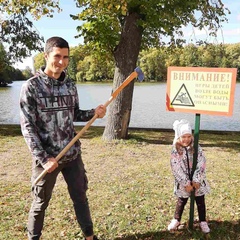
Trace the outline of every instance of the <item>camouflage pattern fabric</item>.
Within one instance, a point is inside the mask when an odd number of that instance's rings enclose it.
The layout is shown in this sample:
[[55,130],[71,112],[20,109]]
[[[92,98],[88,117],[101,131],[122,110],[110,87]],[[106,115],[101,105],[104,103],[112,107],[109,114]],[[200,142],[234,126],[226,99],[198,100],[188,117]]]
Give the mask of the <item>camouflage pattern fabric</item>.
[[[44,72],[44,68],[42,68],[35,76],[25,82],[22,86],[20,97],[20,121],[22,133],[35,161],[42,165],[47,162],[47,159],[51,157],[56,157],[60,152],[73,138],[76,134],[73,122],[76,121],[89,121],[94,115],[94,109],[88,110],[79,110],[79,100],[77,90],[75,83],[66,76],[65,72],[62,72],[61,81],[48,77]],[[80,152],[80,141],[77,141],[59,162],[60,163],[67,162],[75,159]]]

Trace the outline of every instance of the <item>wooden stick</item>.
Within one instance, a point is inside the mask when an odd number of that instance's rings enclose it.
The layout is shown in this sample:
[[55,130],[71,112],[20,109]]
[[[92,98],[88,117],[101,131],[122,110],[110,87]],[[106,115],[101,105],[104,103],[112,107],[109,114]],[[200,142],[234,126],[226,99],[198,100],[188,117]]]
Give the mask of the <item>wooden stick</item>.
[[[96,113],[78,133],[68,144],[55,158],[58,162],[66,153],[74,144],[82,135],[91,125],[98,117],[98,116]],[[108,100],[104,105],[106,107],[115,99],[122,90],[124,88],[134,79],[140,74],[142,74],[140,69],[138,67],[138,72],[136,71],[132,72],[120,86],[113,92],[111,96]],[[41,173],[35,180],[33,184],[35,185],[47,174],[48,170],[46,169],[44,169]]]

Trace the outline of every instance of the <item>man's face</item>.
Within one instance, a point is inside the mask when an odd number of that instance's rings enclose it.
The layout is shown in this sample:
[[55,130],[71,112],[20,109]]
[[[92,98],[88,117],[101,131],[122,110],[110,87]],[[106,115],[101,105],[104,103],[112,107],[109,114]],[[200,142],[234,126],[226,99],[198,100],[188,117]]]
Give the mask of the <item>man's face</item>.
[[68,48],[63,48],[53,47],[52,51],[50,53],[46,54],[45,55],[46,64],[46,68],[44,71],[47,75],[56,79],[58,79],[60,76],[63,70],[66,69],[69,63],[69,52]]

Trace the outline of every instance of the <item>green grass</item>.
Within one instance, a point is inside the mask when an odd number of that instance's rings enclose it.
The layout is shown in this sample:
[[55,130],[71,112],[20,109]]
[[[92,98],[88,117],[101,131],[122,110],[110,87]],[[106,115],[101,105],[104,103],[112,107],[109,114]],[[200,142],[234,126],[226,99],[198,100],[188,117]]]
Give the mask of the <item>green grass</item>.
[[[189,203],[183,213],[182,228],[176,232],[169,233],[166,228],[174,213],[176,199],[173,195],[173,179],[170,168],[169,159],[171,145],[174,135],[172,131],[161,131],[129,129],[129,139],[124,141],[115,141],[111,143],[102,142],[101,137],[103,129],[99,127],[91,127],[81,139],[82,143],[82,154],[89,181],[88,197],[91,209],[95,232],[101,240],[132,240],[136,239],[149,240],[178,239],[182,240],[191,239],[210,239],[217,240],[240,239],[240,167],[239,163],[240,141],[240,133],[232,133],[200,132],[200,143],[204,150],[207,158],[207,175],[212,189],[210,194],[206,196],[207,216],[211,229],[211,233],[207,235],[202,234],[196,220],[193,230],[188,229]],[[31,166],[31,157],[28,149],[20,132],[19,126],[14,126],[1,125],[0,130],[0,189],[0,216],[1,220],[0,229],[0,240],[26,240],[26,224],[31,201],[30,188]],[[82,239],[82,234],[77,224],[70,199],[67,192],[65,183],[60,174],[46,216],[42,240],[75,240]],[[195,218],[197,218],[196,207],[195,208]]]

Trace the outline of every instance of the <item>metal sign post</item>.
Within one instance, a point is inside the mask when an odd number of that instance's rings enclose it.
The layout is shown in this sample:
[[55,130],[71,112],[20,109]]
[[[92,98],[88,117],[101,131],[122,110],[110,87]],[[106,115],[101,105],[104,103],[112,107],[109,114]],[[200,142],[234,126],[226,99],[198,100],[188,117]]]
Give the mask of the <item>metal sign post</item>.
[[[200,114],[196,114],[195,117],[195,122],[194,139],[194,148],[193,161],[192,172],[193,174],[196,168],[198,155],[198,147],[199,139],[200,121]],[[189,224],[189,228],[192,229],[193,229],[194,213],[194,208],[195,196],[195,192],[194,190],[191,194],[190,203]]]

